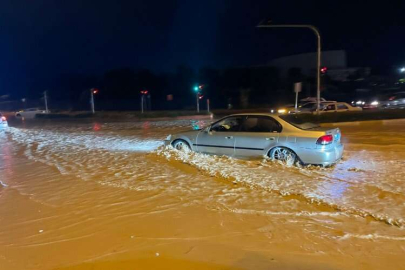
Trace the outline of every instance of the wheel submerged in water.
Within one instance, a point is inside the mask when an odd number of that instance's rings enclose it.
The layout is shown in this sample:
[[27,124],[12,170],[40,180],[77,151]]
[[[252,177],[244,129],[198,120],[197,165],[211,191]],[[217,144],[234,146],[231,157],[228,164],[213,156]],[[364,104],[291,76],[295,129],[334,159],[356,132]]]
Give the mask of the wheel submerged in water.
[[191,150],[191,149],[187,142],[183,140],[177,140],[173,142],[172,145],[176,150],[182,151],[186,151],[186,152]]
[[289,166],[293,166],[297,160],[297,158],[296,154],[292,151],[286,148],[278,147],[276,147],[270,151],[269,156],[272,160],[276,160],[280,161],[286,165]]

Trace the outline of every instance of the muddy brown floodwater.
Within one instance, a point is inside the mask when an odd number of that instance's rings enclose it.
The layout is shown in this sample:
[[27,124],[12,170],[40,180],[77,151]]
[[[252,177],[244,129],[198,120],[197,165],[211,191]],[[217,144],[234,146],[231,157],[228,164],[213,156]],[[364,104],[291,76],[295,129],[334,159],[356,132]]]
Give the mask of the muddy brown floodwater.
[[345,145],[344,160],[332,168],[304,167],[287,167],[266,159],[244,160],[191,153],[182,153],[162,146],[162,140],[169,134],[190,128],[189,120],[132,123],[36,122],[20,124],[0,132],[0,270],[39,269],[304,269],[405,269],[405,120],[400,120],[339,124]]

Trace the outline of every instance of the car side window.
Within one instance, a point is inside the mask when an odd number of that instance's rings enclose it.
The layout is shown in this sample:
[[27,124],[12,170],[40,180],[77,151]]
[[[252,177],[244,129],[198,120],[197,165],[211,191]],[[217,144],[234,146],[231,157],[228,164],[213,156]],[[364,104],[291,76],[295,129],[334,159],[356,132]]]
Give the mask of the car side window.
[[270,133],[277,132],[281,132],[282,128],[280,124],[274,119],[269,117],[253,116],[249,116],[243,123],[241,129],[242,132],[272,132]]
[[334,111],[335,109],[335,105],[334,104],[330,104],[325,107],[325,111]]
[[216,123],[212,126],[210,130],[212,131],[221,132],[232,132],[239,131],[241,126],[242,121],[242,117],[228,117]]
[[338,110],[346,110],[349,108],[344,104],[338,104],[337,107]]

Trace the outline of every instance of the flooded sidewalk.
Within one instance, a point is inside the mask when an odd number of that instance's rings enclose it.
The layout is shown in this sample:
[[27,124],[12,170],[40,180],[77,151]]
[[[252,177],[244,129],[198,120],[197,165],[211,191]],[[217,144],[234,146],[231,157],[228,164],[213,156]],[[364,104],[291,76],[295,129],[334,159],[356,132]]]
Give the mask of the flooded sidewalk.
[[[90,123],[54,122],[11,127],[8,131],[0,133],[0,269],[267,269],[405,269],[405,169],[405,121],[397,120],[339,124],[345,146],[344,160],[332,168],[306,167],[287,167],[267,159],[245,160],[192,153],[184,153],[163,147],[162,140],[169,134],[191,128],[190,120],[175,121]],[[198,124],[205,125],[205,119]]]

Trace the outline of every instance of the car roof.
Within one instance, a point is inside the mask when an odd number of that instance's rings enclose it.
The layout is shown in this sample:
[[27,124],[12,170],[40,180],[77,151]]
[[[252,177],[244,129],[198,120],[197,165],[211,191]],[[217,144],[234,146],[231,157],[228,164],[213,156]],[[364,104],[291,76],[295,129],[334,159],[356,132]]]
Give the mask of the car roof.
[[251,115],[262,116],[271,116],[275,114],[267,113],[263,112],[265,113],[244,113],[232,114],[228,116],[247,116]]

